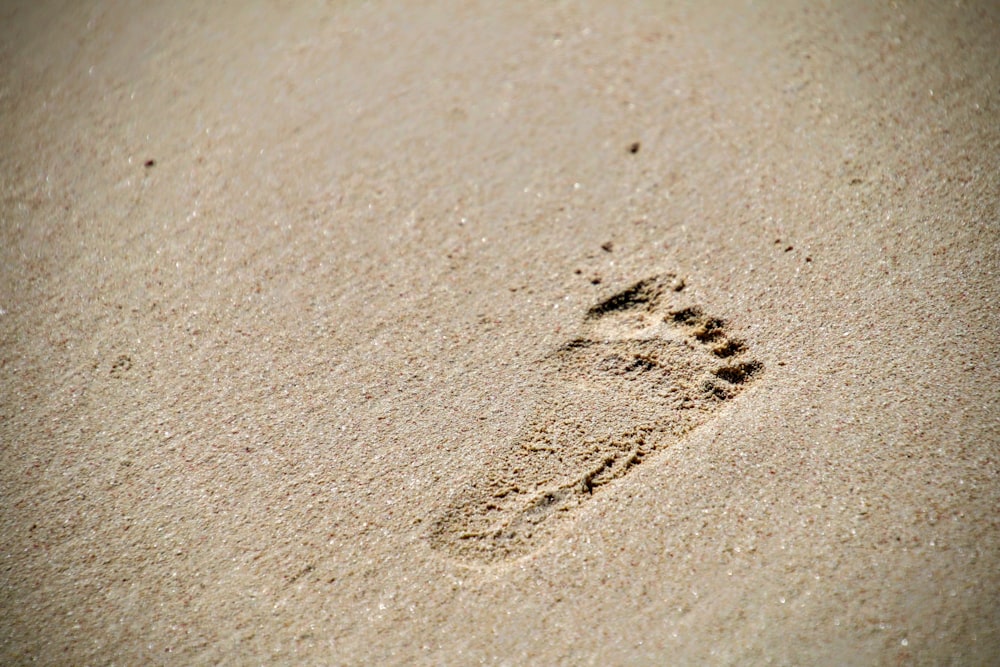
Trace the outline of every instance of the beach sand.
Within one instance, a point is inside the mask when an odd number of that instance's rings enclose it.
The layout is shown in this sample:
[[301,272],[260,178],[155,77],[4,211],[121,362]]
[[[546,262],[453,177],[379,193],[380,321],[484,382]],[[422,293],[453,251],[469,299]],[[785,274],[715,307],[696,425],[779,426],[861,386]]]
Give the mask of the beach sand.
[[1000,654],[1000,65],[1000,12],[996,3],[819,3],[487,2],[141,3],[48,2],[4,7],[0,21],[0,664],[994,664]]

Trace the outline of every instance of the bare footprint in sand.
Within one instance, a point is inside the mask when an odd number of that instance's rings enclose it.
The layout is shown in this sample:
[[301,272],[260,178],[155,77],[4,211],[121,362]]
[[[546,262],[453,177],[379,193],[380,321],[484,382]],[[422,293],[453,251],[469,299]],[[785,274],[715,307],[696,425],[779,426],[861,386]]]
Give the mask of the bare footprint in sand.
[[681,301],[682,281],[669,273],[638,282],[589,309],[580,335],[546,357],[544,368],[546,385],[537,407],[521,433],[490,467],[474,477],[434,522],[429,539],[434,548],[465,561],[492,563],[527,554],[543,546],[574,511],[607,484],[625,475],[658,450],[668,447],[709,419],[728,400],[734,397],[760,373],[763,365],[747,356],[744,343],[727,335],[724,320],[706,315],[700,307]]

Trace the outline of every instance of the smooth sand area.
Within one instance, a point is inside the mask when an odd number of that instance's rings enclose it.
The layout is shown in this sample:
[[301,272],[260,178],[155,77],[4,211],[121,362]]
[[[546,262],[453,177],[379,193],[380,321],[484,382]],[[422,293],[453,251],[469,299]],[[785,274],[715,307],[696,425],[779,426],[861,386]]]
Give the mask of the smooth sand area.
[[1000,12],[997,2],[474,2],[109,2],[5,3],[0,24],[0,664],[149,665],[505,664],[509,665],[996,664],[1000,646]]

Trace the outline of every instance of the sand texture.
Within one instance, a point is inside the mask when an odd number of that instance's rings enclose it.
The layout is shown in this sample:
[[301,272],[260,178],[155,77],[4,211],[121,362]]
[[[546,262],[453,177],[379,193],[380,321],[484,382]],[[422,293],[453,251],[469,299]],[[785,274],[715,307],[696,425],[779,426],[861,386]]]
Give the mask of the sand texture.
[[666,664],[997,665],[1000,641],[1000,4],[988,2],[519,2],[145,3],[115,1],[6,3],[0,18],[0,665]]

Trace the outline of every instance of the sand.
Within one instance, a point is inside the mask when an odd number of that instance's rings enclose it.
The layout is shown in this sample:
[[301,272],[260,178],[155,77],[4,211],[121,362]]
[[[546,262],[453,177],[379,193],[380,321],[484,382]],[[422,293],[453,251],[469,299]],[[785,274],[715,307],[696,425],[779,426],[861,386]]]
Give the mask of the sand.
[[1000,176],[1000,14],[995,3],[775,3],[533,2],[142,3],[20,3],[0,13],[0,664],[991,664],[1000,654]]

